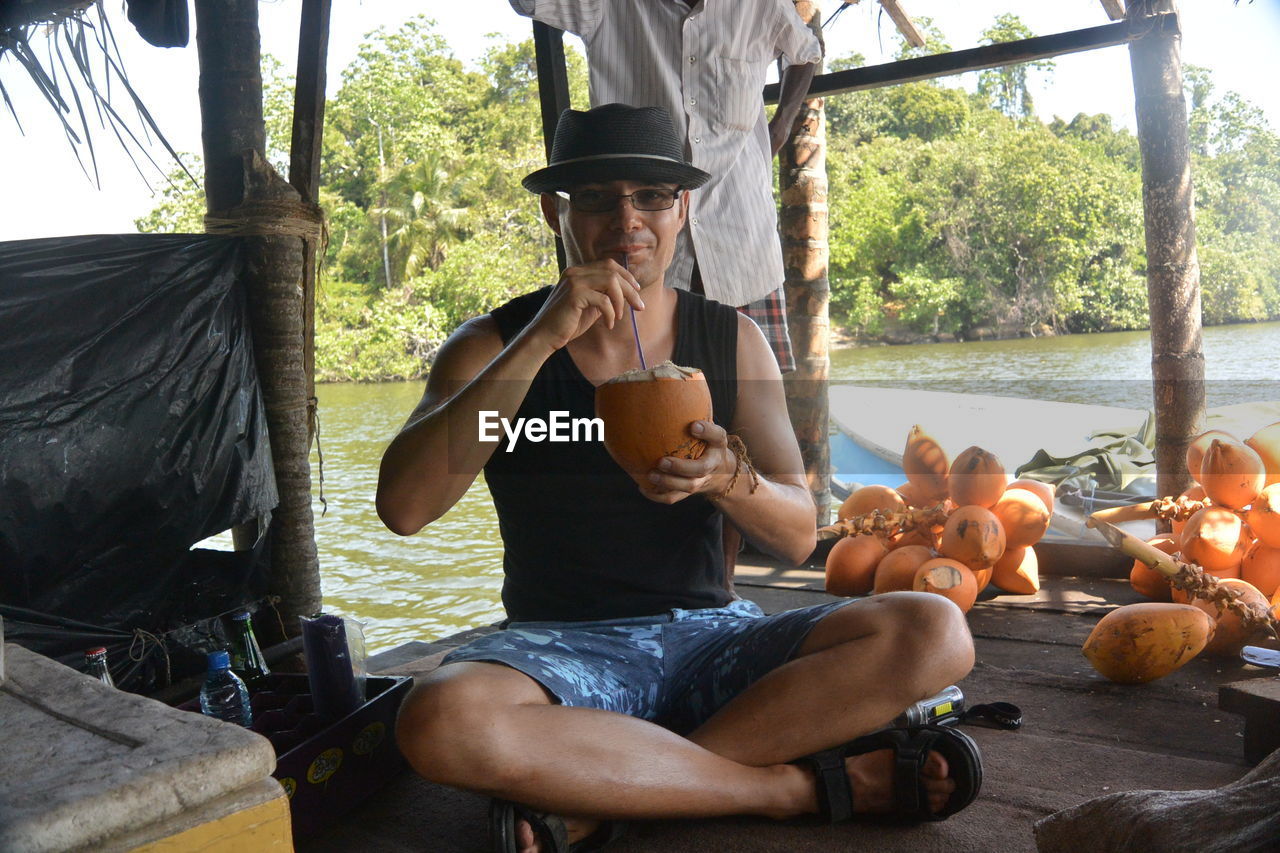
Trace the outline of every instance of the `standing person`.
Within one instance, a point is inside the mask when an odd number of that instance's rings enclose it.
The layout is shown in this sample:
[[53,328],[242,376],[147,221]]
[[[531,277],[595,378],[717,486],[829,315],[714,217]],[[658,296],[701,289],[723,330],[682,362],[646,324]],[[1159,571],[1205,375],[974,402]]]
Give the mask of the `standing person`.
[[[668,276],[669,286],[693,290],[743,311],[761,327],[784,374],[795,367],[787,328],[783,266],[772,186],[772,160],[787,139],[822,54],[820,43],[795,12],[792,0],[509,0],[517,12],[582,37],[588,55],[590,104],[620,103],[664,107],[672,117],[691,163],[713,177],[691,200],[687,226],[682,230]],[[772,121],[766,122],[762,94],[767,68],[778,58],[782,62],[780,103]]]
[[[492,796],[491,830],[497,849],[514,853],[595,850],[618,834],[622,819],[756,814],[777,818],[816,814],[833,821],[886,811],[913,820],[942,819],[975,799],[982,775],[977,746],[961,732],[932,726],[877,731],[909,705],[964,677],[973,664],[973,647],[962,613],[950,601],[927,593],[895,593],[769,615],[725,590],[720,524],[728,518],[760,548],[796,564],[815,546],[814,513],[774,358],[757,326],[733,309],[664,283],[691,197],[711,177],[688,163],[664,110],[607,105],[585,112],[566,110],[557,126],[550,165],[525,177],[550,227],[564,239],[569,264],[556,285],[526,294],[458,328],[437,354],[422,401],[383,455],[377,493],[378,514],[392,531],[408,536],[441,516],[466,492],[482,468],[497,511],[504,548],[504,628],[458,648],[406,696],[397,725],[398,744],[424,778]],[[595,386],[636,365],[637,340],[649,359],[702,369],[712,391],[713,417],[688,427],[708,445],[701,459],[663,458],[640,488],[597,441],[488,441],[480,422],[592,417]]]

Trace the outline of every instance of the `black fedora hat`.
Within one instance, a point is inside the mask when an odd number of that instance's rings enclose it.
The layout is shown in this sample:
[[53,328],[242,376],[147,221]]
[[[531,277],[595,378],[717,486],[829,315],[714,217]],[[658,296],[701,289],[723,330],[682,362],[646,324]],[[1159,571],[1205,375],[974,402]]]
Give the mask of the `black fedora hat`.
[[696,188],[709,180],[710,174],[689,164],[684,158],[683,147],[666,110],[660,107],[635,107],[613,103],[599,106],[587,111],[564,110],[557,123],[549,165],[526,176],[522,182],[525,188],[536,193],[555,191],[583,184],[616,180],[650,181],[677,184],[686,188]]

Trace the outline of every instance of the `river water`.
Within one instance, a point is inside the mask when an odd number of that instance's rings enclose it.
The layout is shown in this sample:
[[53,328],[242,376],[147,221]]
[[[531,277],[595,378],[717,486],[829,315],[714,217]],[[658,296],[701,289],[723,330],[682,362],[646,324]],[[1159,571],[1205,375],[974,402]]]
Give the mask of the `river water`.
[[[501,543],[482,477],[447,515],[414,537],[399,537],[383,528],[373,508],[378,464],[382,451],[421,396],[421,382],[369,384],[335,384],[319,386],[325,508],[315,499],[316,531],[326,610],[354,617],[364,623],[370,652],[388,649],[408,640],[427,640],[500,619]],[[847,349],[832,354],[832,381],[1023,397],[1141,408],[1151,406],[1149,335],[1145,331],[1002,341]],[[1280,399],[1280,322],[1204,329],[1208,406],[1248,401]],[[318,457],[312,452],[313,477],[318,477]]]

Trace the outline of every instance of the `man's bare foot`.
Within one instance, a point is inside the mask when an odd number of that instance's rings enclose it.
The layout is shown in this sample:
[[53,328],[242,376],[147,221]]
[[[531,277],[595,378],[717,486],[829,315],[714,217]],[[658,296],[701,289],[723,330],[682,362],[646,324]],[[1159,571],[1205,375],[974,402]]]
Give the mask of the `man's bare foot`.
[[[883,749],[846,758],[846,767],[852,785],[854,810],[858,813],[876,813],[892,811],[894,807],[894,790],[893,786],[894,754],[893,749]],[[956,788],[956,782],[948,776],[949,768],[946,760],[938,751],[930,751],[921,771],[928,798],[930,811],[936,812],[944,808],[951,794]]]
[[[543,840],[539,837],[527,820],[519,820],[516,825],[516,839],[518,853],[542,853]],[[600,825],[600,821],[576,818],[562,818],[565,825],[570,843],[575,843],[591,835]]]

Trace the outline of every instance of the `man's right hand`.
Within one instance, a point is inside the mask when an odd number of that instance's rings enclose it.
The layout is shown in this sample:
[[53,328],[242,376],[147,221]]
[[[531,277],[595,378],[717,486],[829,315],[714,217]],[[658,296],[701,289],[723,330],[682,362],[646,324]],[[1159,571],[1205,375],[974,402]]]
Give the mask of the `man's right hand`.
[[566,269],[541,309],[528,326],[529,339],[545,344],[552,352],[562,348],[602,320],[610,330],[622,316],[628,303],[637,311],[645,309],[638,282],[631,273],[614,260],[606,258]]

